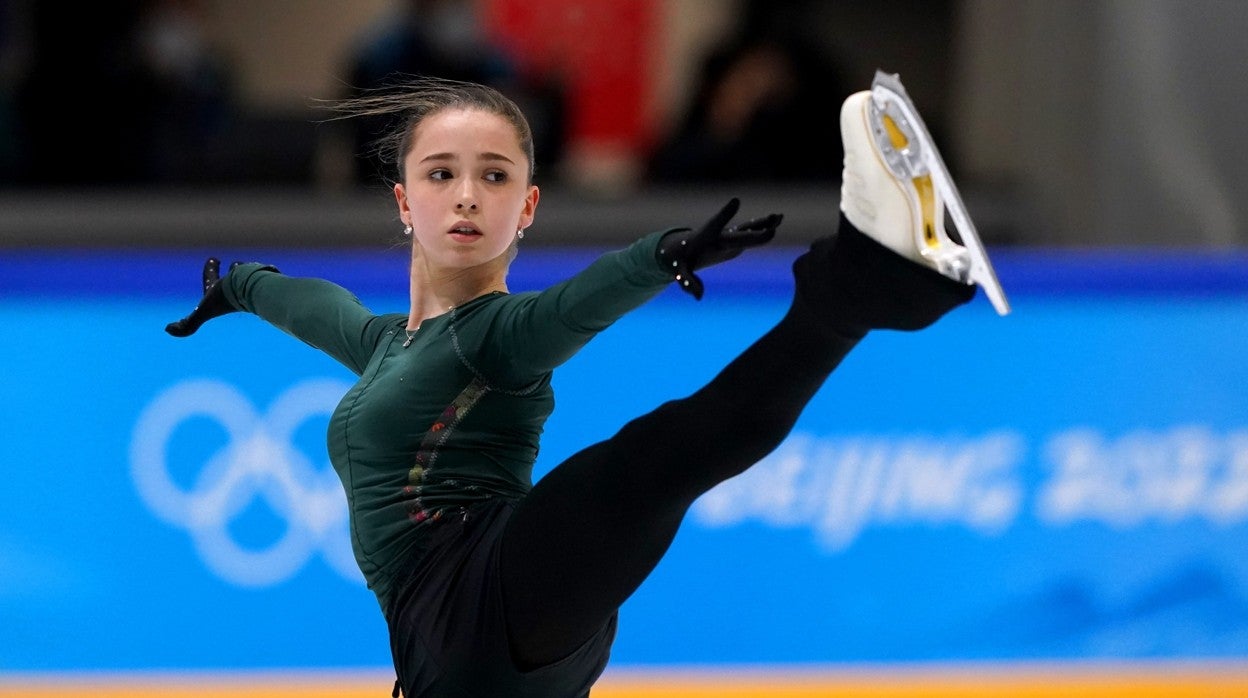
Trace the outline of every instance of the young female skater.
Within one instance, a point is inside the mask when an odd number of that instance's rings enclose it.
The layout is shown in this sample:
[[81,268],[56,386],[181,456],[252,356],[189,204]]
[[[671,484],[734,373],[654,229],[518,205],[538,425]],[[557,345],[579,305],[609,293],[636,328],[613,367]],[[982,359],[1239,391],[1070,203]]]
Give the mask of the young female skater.
[[886,170],[871,130],[866,91],[846,101],[841,121],[847,150],[843,216],[838,229],[795,260],[796,296],[782,319],[703,388],[629,422],[615,435],[570,457],[534,485],[530,481],[543,424],[553,409],[551,374],[597,333],[674,282],[700,299],[704,287],[695,272],[771,240],[782,217],[774,214],[731,226],[739,205],[735,198],[699,227],[656,231],[598,259],[574,277],[540,292],[508,293],[506,274],[539,203],[529,125],[515,104],[493,89],[470,83],[422,79],[399,95],[367,97],[344,104],[348,114],[401,116],[380,150],[398,172],[393,191],[405,233],[411,237],[410,306],[405,313],[373,314],[348,291],[323,280],[287,277],[270,265],[235,263],[223,278],[211,258],[203,270],[203,299],[189,315],[165,328],[176,337],[191,335],[209,318],[236,311],[250,312],[337,359],[359,377],[330,418],[328,452],[347,493],[354,554],[387,619],[399,691],[409,698],[577,698],[586,696],[607,664],[619,608],[659,563],[693,501],[717,484],[742,472],[781,444],[809,400],[851,348],[872,328],[922,329],[975,295],[977,285],[945,276],[920,255],[923,191]]

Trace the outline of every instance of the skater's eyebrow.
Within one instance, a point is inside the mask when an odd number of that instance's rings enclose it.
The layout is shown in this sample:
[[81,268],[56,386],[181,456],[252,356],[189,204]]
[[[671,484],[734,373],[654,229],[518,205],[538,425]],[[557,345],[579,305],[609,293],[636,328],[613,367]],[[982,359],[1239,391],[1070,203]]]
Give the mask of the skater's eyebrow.
[[[488,151],[478,154],[477,160],[483,162],[505,162],[513,165],[516,163],[512,159],[500,153]],[[458,155],[450,152],[432,153],[421,159],[419,163],[447,161],[454,162],[460,159]]]

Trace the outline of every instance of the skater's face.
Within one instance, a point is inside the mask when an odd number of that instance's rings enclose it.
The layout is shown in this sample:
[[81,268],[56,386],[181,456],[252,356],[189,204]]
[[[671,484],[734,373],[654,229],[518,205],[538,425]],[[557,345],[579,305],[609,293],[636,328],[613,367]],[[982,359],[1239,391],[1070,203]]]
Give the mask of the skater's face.
[[447,268],[465,268],[504,258],[510,262],[518,232],[532,223],[539,196],[538,188],[528,183],[529,161],[514,125],[502,116],[482,109],[453,107],[428,115],[416,126],[403,162],[403,181],[394,187],[402,222],[413,227],[413,243],[431,264]]

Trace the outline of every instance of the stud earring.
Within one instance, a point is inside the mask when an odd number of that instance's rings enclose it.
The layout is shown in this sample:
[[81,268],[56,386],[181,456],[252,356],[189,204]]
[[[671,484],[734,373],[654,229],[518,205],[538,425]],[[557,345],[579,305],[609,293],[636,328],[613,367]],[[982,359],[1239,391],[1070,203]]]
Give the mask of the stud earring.
[[518,228],[517,233],[517,235],[516,233],[518,239],[523,239],[524,237],[524,229],[522,228]]
[[404,235],[409,236],[413,233],[413,229],[411,225],[407,225],[404,229]]

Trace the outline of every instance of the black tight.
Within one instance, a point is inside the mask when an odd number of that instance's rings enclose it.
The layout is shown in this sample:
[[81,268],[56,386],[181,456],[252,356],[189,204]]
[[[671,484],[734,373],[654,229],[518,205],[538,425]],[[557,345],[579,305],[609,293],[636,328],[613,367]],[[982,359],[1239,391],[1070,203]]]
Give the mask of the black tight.
[[687,398],[671,401],[631,422],[609,439],[579,452],[544,476],[513,514],[503,539],[502,580],[514,655],[522,665],[539,666],[566,656],[596,631],[648,576],[669,547],[690,504],[713,486],[746,470],[780,445],[817,389],[856,342],[820,331],[792,312],[730,364],[714,380]]
[[513,656],[523,669],[545,665],[567,656],[600,628],[649,575],[668,549],[689,507],[704,492],[749,468],[781,444],[812,397],[870,326],[912,329],[930,324],[954,306],[968,301],[975,291],[889,252],[842,222],[842,234],[817,244],[794,265],[798,289],[793,304],[781,321],[723,369],[710,383],[686,398],[674,400],[629,423],[615,435],[572,456],[541,479],[513,513],[502,539],[502,586]]

